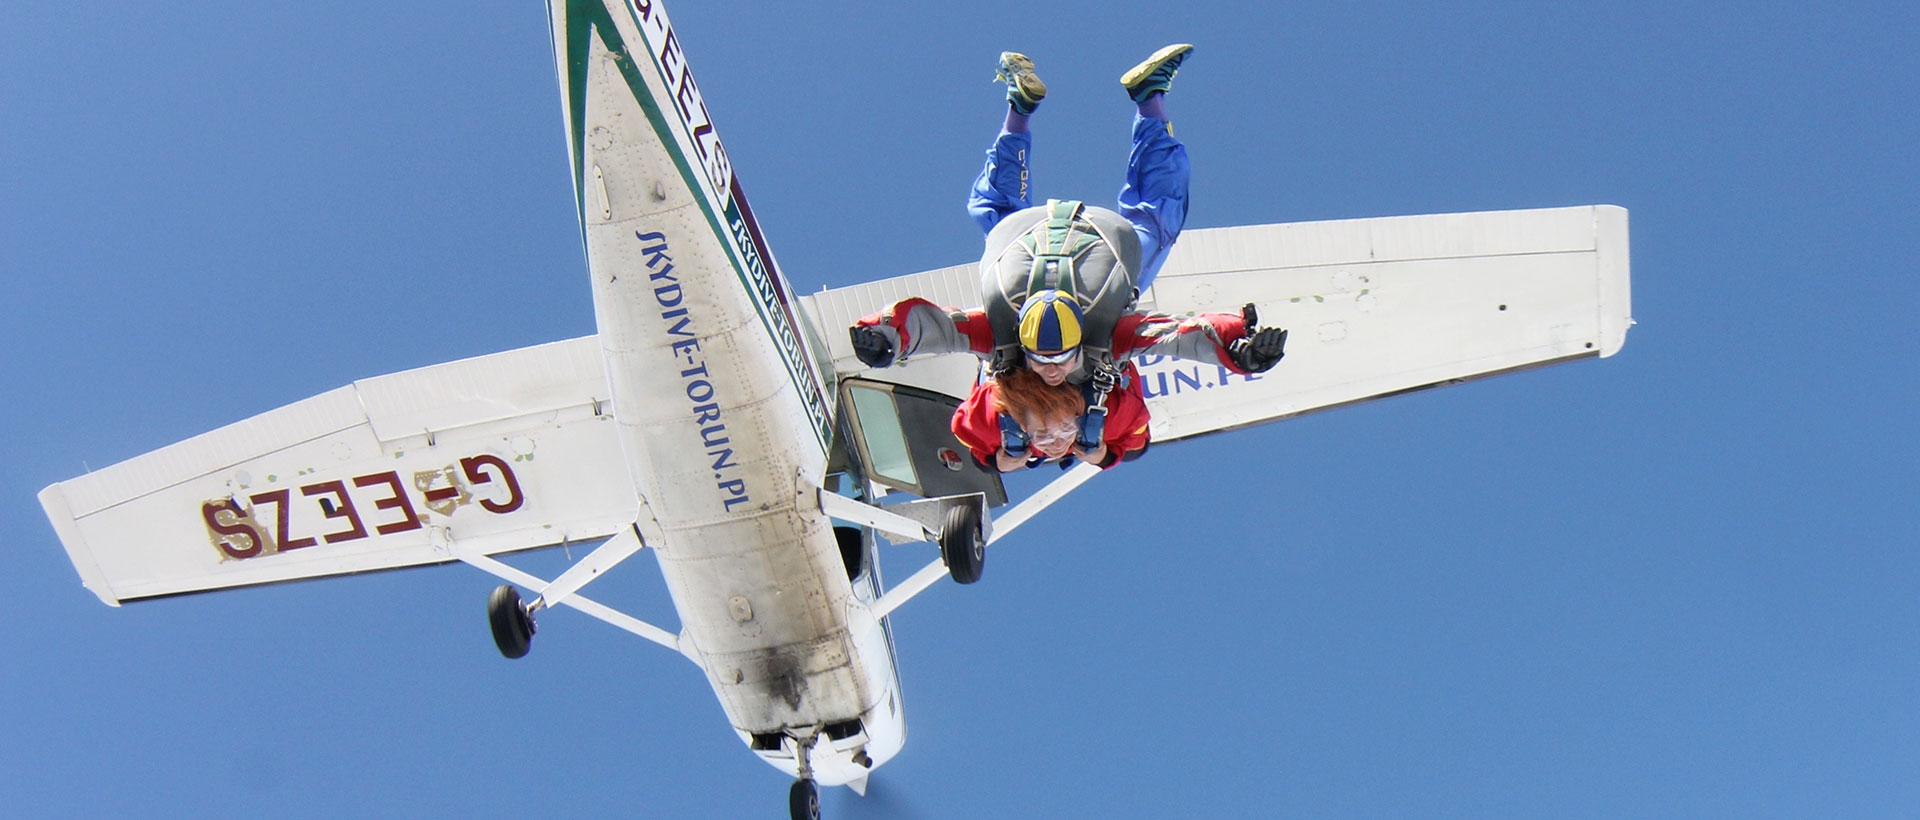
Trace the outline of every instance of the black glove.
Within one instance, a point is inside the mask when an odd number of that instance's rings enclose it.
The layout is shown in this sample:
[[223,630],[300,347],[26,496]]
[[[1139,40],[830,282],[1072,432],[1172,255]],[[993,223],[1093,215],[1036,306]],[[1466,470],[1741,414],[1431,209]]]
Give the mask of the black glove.
[[1095,400],[1102,399],[1118,385],[1121,379],[1122,371],[1111,363],[1096,361],[1089,361],[1087,367],[1090,372],[1089,381],[1095,392]]
[[1284,357],[1284,348],[1288,332],[1284,329],[1269,328],[1251,332],[1249,336],[1233,341],[1229,347],[1229,353],[1235,365],[1249,373],[1262,373],[1268,371]]
[[862,363],[873,368],[882,368],[890,366],[894,359],[893,343],[883,334],[873,327],[858,325],[850,327],[850,336],[855,355]]
[[996,349],[989,359],[988,372],[989,376],[997,381],[1006,377],[1024,365],[1024,356],[1016,350]]

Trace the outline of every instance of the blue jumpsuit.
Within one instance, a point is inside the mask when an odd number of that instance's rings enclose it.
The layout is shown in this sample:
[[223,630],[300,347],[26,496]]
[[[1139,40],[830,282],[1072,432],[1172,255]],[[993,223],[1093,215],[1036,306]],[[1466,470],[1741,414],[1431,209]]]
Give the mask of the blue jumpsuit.
[[[1136,115],[1132,130],[1132,146],[1117,210],[1133,227],[1140,240],[1142,264],[1136,287],[1144,293],[1152,282],[1184,225],[1188,203],[1190,167],[1184,145],[1171,135],[1170,125],[1164,120]],[[990,232],[1004,216],[1032,206],[1028,162],[1032,141],[1031,134],[1002,131],[988,152],[985,166],[969,192],[968,211],[984,232]]]

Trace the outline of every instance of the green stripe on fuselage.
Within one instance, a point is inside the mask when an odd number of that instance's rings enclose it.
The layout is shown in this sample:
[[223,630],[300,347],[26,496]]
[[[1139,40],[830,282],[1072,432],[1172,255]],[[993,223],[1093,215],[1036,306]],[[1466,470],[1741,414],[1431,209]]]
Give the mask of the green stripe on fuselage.
[[[740,256],[728,226],[745,219],[736,200],[730,202],[727,215],[716,213],[712,202],[699,194],[703,183],[679,143],[663,111],[649,91],[635,59],[601,0],[567,0],[568,101],[577,210],[584,232],[586,217],[584,190],[587,63],[593,33],[597,31],[601,42],[615,57],[628,88],[689,189],[726,254],[743,289],[747,291],[764,328],[779,348],[781,336],[775,318],[760,298],[748,274],[746,261]],[[830,438],[831,421],[825,400],[810,373],[798,372],[787,355],[779,355],[802,402],[812,404],[810,426],[823,453]],[[779,285],[767,248],[756,247],[769,280]],[[812,348],[805,327],[793,327],[793,332],[804,349]],[[666,79],[648,51],[648,64],[666,87]],[[638,30],[646,25],[627,7],[629,18]]]

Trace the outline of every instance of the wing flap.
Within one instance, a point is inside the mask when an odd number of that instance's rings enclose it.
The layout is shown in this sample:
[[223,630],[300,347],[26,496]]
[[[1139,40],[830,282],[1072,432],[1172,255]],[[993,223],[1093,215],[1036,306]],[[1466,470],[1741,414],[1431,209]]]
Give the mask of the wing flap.
[[182,476],[203,474],[232,465],[272,447],[321,438],[365,421],[351,387],[343,387],[259,415],[61,483],[74,514],[83,517],[139,497]]
[[841,377],[858,374],[879,381],[917,387],[952,396],[966,397],[980,373],[976,358],[969,356],[925,356],[881,370],[869,370],[854,355],[847,329],[860,318],[909,298],[920,297],[942,306],[965,309],[981,306],[978,265],[969,263],[800,296],[805,315],[815,324],[819,337],[825,340],[836,373]]
[[607,536],[635,519],[637,499],[605,408],[606,382],[597,365],[597,341],[588,337],[364,380],[45,489],[40,499],[87,587],[109,604],[142,598],[451,561],[451,547],[489,554]]
[[353,385],[377,439],[391,441],[432,431],[457,428],[605,400],[609,397],[596,337],[585,337],[448,363],[434,367],[357,381]]

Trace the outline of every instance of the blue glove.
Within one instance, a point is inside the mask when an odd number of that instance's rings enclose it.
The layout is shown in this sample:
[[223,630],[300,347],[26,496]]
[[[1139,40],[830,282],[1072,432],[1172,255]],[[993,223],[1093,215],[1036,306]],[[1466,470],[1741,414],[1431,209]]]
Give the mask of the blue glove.
[[1002,447],[1011,456],[1023,458],[1027,456],[1030,437],[1009,414],[1001,413],[998,418],[1002,434]]
[[1077,444],[1084,450],[1092,450],[1100,446],[1103,438],[1104,424],[1106,417],[1104,410],[1086,412],[1080,419]]

